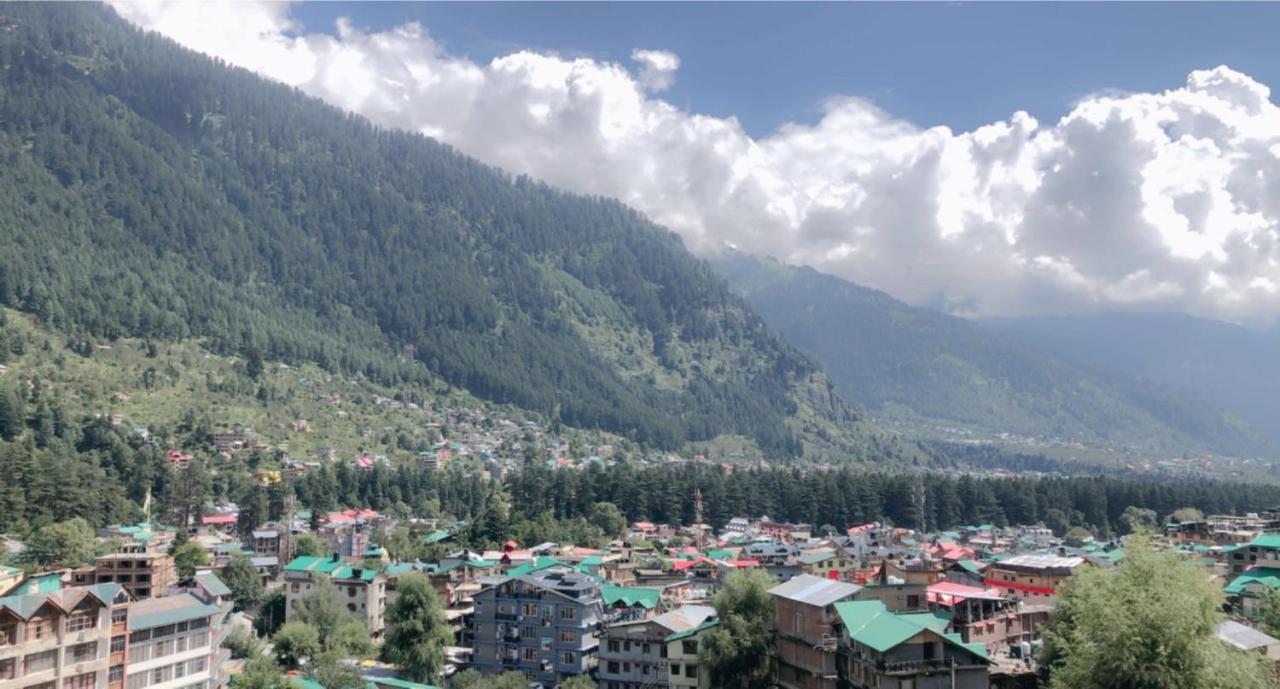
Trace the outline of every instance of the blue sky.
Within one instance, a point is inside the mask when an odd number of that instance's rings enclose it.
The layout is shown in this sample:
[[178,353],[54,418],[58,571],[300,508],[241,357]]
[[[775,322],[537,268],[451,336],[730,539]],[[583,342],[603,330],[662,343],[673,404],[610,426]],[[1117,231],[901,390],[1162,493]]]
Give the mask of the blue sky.
[[819,104],[832,95],[863,96],[897,116],[925,126],[946,125],[962,132],[1024,110],[1041,119],[1058,119],[1080,97],[1104,89],[1158,91],[1181,86],[1189,71],[1226,64],[1266,84],[1280,83],[1280,4],[1268,3],[742,3],[375,3],[308,2],[292,10],[306,32],[332,32],[335,18],[349,16],[357,26],[377,31],[411,20],[420,21],[451,53],[482,62],[515,50],[531,49],[626,63],[633,48],[670,50],[683,60],[674,86],[662,97],[687,110],[721,116],[736,115],[752,135],[761,137],[787,121],[812,122],[820,115]]
[[839,4],[621,4],[611,3],[283,4],[263,0],[211,3],[110,1],[129,20],[387,126],[419,132],[493,165],[573,191],[619,198],[680,235],[690,251],[709,256],[729,245],[876,287],[909,302],[976,316],[1170,310],[1243,323],[1280,323],[1280,111],[1270,90],[1280,84],[1280,4],[1101,3]]

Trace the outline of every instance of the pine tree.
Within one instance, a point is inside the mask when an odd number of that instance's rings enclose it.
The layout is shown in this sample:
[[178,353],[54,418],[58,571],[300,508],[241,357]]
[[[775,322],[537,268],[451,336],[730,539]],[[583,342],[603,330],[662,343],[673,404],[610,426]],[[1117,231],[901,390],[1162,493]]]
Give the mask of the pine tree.
[[443,607],[430,582],[424,575],[414,573],[402,576],[396,583],[397,599],[387,612],[387,631],[382,653],[387,661],[397,665],[406,676],[413,681],[429,683],[437,679],[444,668],[446,647],[453,645],[453,634],[445,616]]

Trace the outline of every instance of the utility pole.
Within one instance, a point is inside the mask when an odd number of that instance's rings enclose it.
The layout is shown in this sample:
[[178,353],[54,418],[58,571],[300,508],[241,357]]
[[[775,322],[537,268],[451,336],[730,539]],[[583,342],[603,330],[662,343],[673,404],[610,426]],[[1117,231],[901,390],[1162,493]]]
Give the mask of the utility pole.
[[917,511],[918,525],[918,530],[921,535],[927,532],[926,492],[923,475],[917,475],[913,487],[913,491],[912,502]]

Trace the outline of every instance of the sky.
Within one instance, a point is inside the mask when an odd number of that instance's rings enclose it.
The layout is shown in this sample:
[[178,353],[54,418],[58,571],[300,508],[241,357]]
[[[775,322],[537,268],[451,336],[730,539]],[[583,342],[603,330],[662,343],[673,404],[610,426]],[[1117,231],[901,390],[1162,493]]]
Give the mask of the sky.
[[730,247],[802,264],[964,316],[1168,310],[1262,326],[1280,317],[1280,114],[1268,86],[1280,82],[1280,4],[983,4],[358,3],[166,2],[112,1],[126,19],[376,121],[438,138],[489,163],[575,191],[618,197],[681,235],[690,249],[705,256]]

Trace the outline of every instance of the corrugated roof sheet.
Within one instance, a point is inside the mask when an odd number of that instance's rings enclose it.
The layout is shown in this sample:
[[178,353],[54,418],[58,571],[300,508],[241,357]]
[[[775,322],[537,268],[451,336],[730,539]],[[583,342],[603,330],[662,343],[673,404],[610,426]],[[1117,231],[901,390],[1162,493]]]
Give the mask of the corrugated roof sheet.
[[602,589],[602,598],[606,606],[613,606],[620,602],[629,607],[639,606],[649,609],[656,608],[660,600],[660,590],[642,587],[605,586]]
[[817,607],[823,607],[850,597],[863,588],[856,584],[804,574],[801,574],[784,583],[770,589],[769,593],[775,596]]
[[666,637],[665,642],[669,642],[676,641],[691,637],[701,632],[715,627],[719,625],[719,620],[710,620],[685,631],[675,633]]
[[971,652],[985,660],[987,656],[985,647],[980,644],[965,644],[958,635],[942,633],[946,626],[942,620],[931,613],[921,614],[899,615],[888,611],[880,600],[835,603],[836,611],[844,625],[850,638],[877,651],[885,652],[926,631],[936,634],[948,643]]
[[205,604],[191,594],[179,594],[179,595],[148,599],[133,604],[129,612],[129,630],[147,629],[170,624],[218,615],[222,612],[219,607]]
[[231,590],[217,576],[210,572],[196,574],[194,578],[199,583],[213,596],[227,596],[231,595]]

